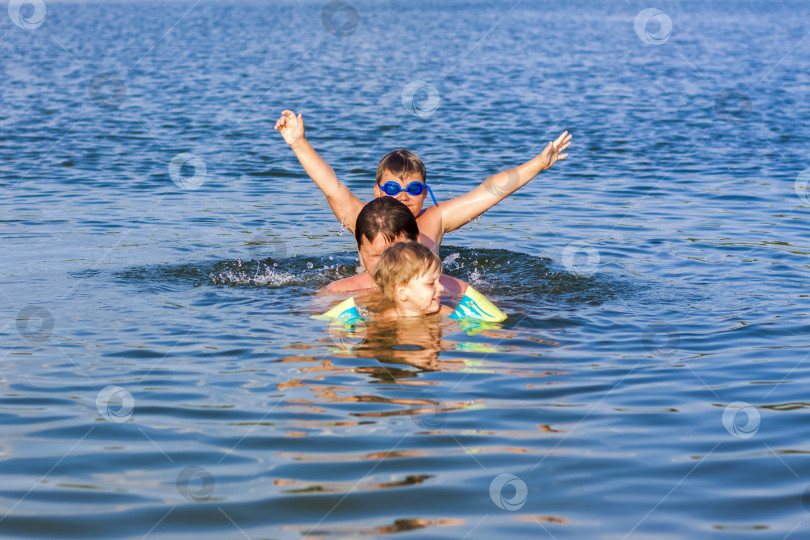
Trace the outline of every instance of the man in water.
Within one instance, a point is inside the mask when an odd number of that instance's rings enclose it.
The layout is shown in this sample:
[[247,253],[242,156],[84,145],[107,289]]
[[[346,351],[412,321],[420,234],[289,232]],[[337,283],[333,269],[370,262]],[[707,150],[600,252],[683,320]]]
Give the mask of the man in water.
[[[392,196],[407,206],[417,221],[419,232],[419,242],[427,246],[437,254],[444,234],[459,228],[477,217],[531,180],[538,174],[569,155],[563,152],[570,145],[571,135],[566,131],[555,140],[549,143],[541,154],[516,168],[493,175],[471,191],[459,197],[440,203],[426,209],[422,208],[427,193],[432,193],[426,183],[426,172],[423,162],[409,150],[394,150],[382,158],[378,165],[374,190],[375,197]],[[305,138],[303,117],[285,109],[275,126],[293,150],[307,173],[325,195],[336,216],[351,232],[364,203],[339,181],[334,171],[317,153]]]
[[[380,197],[366,204],[358,214],[354,230],[360,262],[367,272],[333,282],[325,288],[326,292],[341,293],[379,290],[369,274],[375,268],[380,257],[387,247],[399,242],[418,241],[419,231],[415,217],[408,207],[392,197]],[[468,285],[464,281],[442,274],[440,280],[446,296],[463,295]]]

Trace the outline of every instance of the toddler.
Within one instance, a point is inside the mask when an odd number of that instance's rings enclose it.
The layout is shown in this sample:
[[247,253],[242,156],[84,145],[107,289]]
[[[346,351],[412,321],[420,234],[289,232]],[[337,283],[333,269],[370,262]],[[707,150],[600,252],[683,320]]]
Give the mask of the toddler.
[[444,288],[440,282],[442,267],[440,259],[431,249],[420,243],[411,241],[394,244],[384,251],[373,273],[373,278],[386,298],[394,302],[394,307],[383,312],[379,318],[385,320],[396,319],[402,317],[417,317],[435,314],[450,316],[454,309],[440,304],[440,298]]

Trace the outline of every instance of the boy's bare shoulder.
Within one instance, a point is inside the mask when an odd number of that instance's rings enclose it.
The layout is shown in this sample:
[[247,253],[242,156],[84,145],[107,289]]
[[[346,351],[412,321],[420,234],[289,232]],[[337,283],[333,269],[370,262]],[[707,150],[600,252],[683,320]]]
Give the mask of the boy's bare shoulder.
[[442,213],[439,206],[434,205],[423,210],[416,218],[420,231],[422,231],[424,226],[437,226],[441,224]]
[[440,245],[444,234],[444,227],[441,206],[432,206],[421,213],[416,219],[416,223],[419,227],[419,243],[425,245],[438,254]]

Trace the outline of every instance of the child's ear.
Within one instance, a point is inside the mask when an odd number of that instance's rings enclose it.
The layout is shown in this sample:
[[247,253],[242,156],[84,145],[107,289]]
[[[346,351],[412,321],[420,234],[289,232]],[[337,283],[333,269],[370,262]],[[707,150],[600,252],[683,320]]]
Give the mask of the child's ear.
[[404,302],[408,300],[407,288],[405,284],[400,284],[395,287],[394,291],[397,298],[400,302]]
[[374,192],[375,198],[378,198],[384,195],[384,193],[378,184],[375,184],[374,188]]

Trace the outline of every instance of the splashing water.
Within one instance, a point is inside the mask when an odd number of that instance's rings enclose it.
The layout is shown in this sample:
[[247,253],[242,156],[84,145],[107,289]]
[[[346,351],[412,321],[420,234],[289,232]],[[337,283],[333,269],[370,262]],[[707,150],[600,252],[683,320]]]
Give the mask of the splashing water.
[[[264,272],[261,273],[261,263],[257,263],[257,268],[255,274],[251,276],[247,272],[238,270],[236,271],[229,270],[218,274],[211,274],[210,277],[214,285],[245,285],[278,286],[299,281],[301,277],[289,272],[277,271],[264,263]],[[238,269],[242,268],[241,260],[238,260]]]
[[475,287],[481,288],[480,287],[489,285],[489,282],[485,278],[484,273],[482,272],[476,267],[469,275],[467,278],[468,282]]
[[457,252],[447,256],[442,262],[445,269],[451,270],[455,270],[463,268],[463,263],[456,262],[459,257],[460,257],[460,253]]

